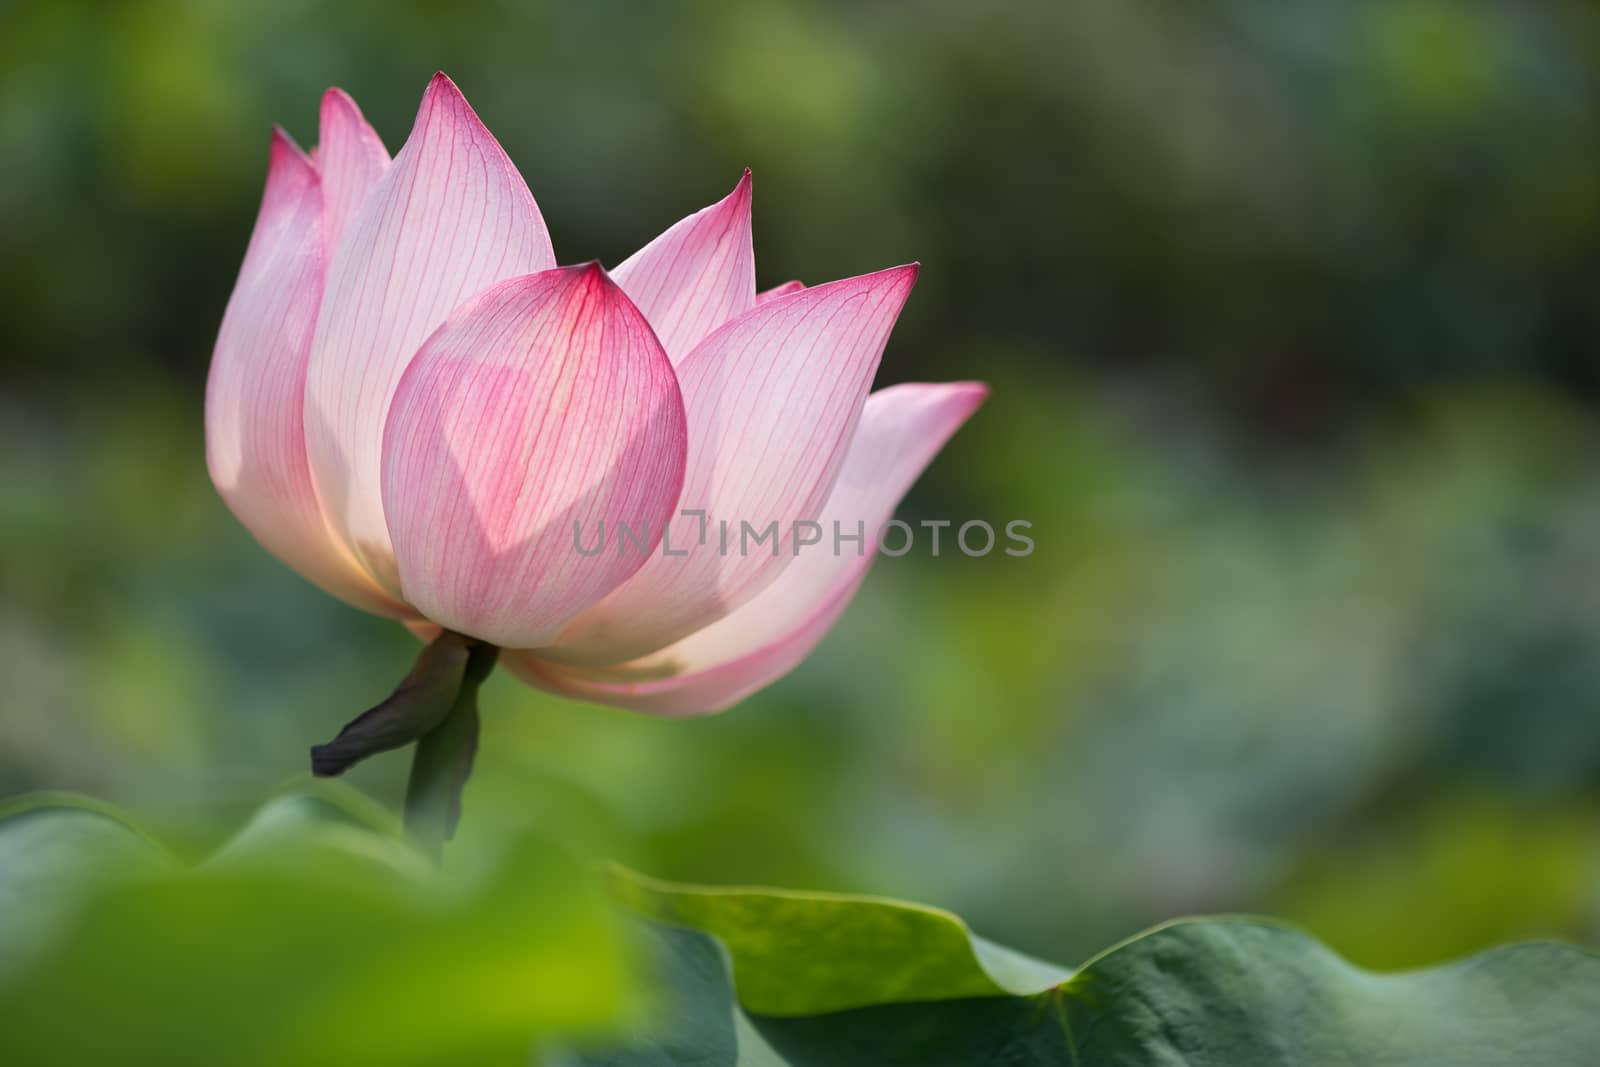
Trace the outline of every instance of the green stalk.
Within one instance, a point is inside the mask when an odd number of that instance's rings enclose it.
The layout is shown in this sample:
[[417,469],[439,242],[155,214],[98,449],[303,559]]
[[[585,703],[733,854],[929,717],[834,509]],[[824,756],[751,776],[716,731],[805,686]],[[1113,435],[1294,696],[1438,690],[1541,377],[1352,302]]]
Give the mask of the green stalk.
[[453,836],[461,815],[461,794],[472,769],[479,733],[477,689],[493,670],[500,649],[484,642],[472,645],[460,687],[450,710],[439,724],[417,740],[404,803],[404,825],[415,843],[436,861],[441,857],[444,842]]

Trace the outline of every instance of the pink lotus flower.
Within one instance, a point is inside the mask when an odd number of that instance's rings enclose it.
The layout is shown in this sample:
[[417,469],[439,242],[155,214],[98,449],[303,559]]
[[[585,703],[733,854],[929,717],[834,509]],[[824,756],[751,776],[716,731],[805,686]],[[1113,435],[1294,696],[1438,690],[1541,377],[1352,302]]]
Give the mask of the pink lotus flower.
[[[917,275],[915,264],[807,288],[797,283],[755,292],[748,172],[727,198],[679,222],[609,273],[596,264],[558,268],[543,219],[521,176],[453,83],[441,73],[427,88],[411,135],[393,160],[348,95],[331,89],[322,100],[320,146],[309,156],[276,130],[262,208],[216,342],[206,398],[207,464],[223,500],[268,550],[332,595],[425,632],[440,626],[502,647],[502,661],[533,685],[568,696],[668,715],[720,710],[788,672],[817,644],[851,599],[873,559],[876,530],[925,466],[986,395],[981,383],[903,384],[867,395],[888,336]],[[718,518],[760,529],[777,520],[782,542],[750,552],[717,551]],[[865,544],[793,546],[796,520],[866,528]],[[598,554],[577,551],[602,528],[609,539]],[[701,519],[682,510],[703,509],[714,533],[701,545]],[[624,522],[641,542],[616,538]]]

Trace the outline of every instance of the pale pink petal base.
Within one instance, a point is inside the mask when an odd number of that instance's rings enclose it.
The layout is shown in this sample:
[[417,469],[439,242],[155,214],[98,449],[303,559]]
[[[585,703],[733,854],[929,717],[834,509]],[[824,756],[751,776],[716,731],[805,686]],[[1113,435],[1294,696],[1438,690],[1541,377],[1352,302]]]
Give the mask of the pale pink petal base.
[[[713,333],[677,366],[690,428],[688,462],[680,508],[704,511],[706,520],[678,514],[669,526],[669,543],[679,555],[655,554],[627,584],[576,619],[543,654],[548,659],[574,664],[606,664],[639,657],[666,646],[728,614],[777,577],[792,559],[784,534],[797,521],[815,518],[831,491],[894,322],[916,279],[915,265],[825,284],[767,301]],[[759,537],[776,524],[779,537],[750,551],[744,523]],[[734,539],[725,552],[720,532],[725,521]]]
[[550,641],[570,619],[625,581],[647,558],[645,550],[580,553],[577,539],[592,541],[601,527],[613,539],[620,522],[635,531],[652,530],[657,542],[681,490],[686,447],[685,413],[671,365],[644,318],[597,264],[529,275],[500,283],[469,303],[427,341],[400,381],[384,436],[382,491],[401,591],[425,617],[445,627],[504,646],[529,647]]
[[[775,582],[738,610],[658,653],[615,667],[577,667],[548,661],[535,652],[506,652],[501,662],[530,684],[561,696],[668,716],[696,715],[723,710],[783,676],[808,655],[848,605],[876,556],[874,535],[934,455],[982,402],[988,391],[979,383],[911,384],[891,387],[870,396],[832,496],[818,519],[824,530],[824,542],[806,547]],[[868,543],[860,556],[849,543],[837,554],[832,539],[834,521],[849,535],[862,523]]]
[[220,329],[207,384],[205,420],[208,468],[222,499],[264,547],[319,587],[359,608],[381,614],[403,616],[409,611],[375,584],[329,531],[311,481],[303,429],[303,403],[307,366],[324,273],[323,191],[315,167],[280,130],[273,137],[268,179],[258,220]]

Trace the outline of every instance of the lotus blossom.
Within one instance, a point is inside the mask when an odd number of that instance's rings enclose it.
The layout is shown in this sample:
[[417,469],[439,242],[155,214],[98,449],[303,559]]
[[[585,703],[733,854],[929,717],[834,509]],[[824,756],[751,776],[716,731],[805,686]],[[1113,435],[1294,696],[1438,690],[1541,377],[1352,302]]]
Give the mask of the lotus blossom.
[[[330,89],[320,105],[320,144],[308,155],[276,129],[261,209],[215,347],[206,396],[207,467],[226,505],[270,552],[328,593],[426,634],[444,629],[499,646],[502,661],[533,686],[574,698],[674,716],[720,710],[787,673],[821,640],[852,598],[875,556],[875,533],[925,466],[986,396],[981,383],[904,384],[867,395],[893,325],[916,279],[916,264],[809,287],[794,282],[757,294],[752,247],[750,173],[724,199],[682,220],[616,267],[558,265],[543,218],[520,173],[450,79],[440,73],[427,88],[409,139],[392,159],[349,95]],[[706,516],[783,529],[780,541],[751,552],[725,551],[704,535]],[[801,547],[791,530],[797,520],[867,532],[864,541]],[[582,553],[577,538],[622,525],[638,540]]]

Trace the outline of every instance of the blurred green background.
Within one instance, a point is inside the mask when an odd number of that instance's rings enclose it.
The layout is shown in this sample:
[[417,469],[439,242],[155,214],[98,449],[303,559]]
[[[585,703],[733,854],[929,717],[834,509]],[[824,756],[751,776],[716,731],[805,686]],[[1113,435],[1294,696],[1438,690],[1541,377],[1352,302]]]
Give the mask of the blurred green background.
[[[913,491],[902,517],[1033,521],[1038,551],[1027,559],[925,553],[881,562],[835,634],[792,676],[727,715],[684,723],[559,703],[498,677],[487,687],[484,748],[467,813],[515,812],[644,870],[670,877],[884,893],[952,907],[988,936],[1067,963],[1180,912],[1267,911],[1293,919],[1369,966],[1417,965],[1526,935],[1600,940],[1600,2],[1393,0],[698,2],[454,3],[9,0],[0,7],[0,789],[75,788],[124,802],[158,825],[241,816],[404,672],[416,646],[402,630],[324,597],[260,550],[215,497],[204,468],[200,403],[210,346],[255,214],[272,121],[309,146],[323,88],[348,88],[394,151],[435,68],[453,75],[529,180],[564,261],[617,260],[754,169],[760,282],[830,279],[920,258],[924,274],[891,344],[881,380],[986,378],[995,396]],[[392,804],[407,764],[395,754],[358,769],[357,783]]]

